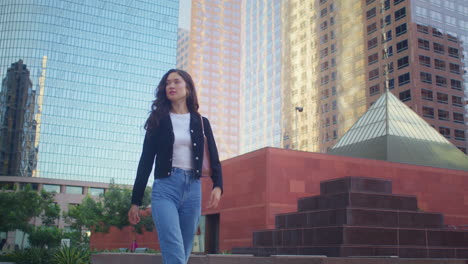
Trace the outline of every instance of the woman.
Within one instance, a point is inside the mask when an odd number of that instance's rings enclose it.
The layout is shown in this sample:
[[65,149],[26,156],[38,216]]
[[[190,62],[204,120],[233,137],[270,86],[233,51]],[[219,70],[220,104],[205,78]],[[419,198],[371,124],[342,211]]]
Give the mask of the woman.
[[201,187],[200,180],[202,169],[204,140],[202,128],[202,119],[211,161],[213,188],[211,192],[208,208],[216,208],[222,193],[222,173],[216,145],[209,121],[198,113],[199,106],[193,80],[187,72],[177,69],[171,69],[164,75],[157,88],[156,97],[152,105],[152,111],[145,125],[146,133],[141,156],[133,189],[132,204],[128,214],[130,224],[136,224],[140,221],[139,210],[146,185],[154,162],[155,167],[154,174],[155,179],[152,194],[152,214],[158,234],[164,264],[183,264],[187,263],[192,249],[192,245],[201,212]]

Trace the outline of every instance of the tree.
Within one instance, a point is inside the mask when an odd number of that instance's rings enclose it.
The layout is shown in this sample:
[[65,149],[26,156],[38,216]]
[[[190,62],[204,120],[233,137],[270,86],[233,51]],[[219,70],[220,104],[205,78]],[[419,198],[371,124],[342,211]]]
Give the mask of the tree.
[[52,193],[45,192],[41,192],[41,195],[44,203],[44,207],[43,212],[41,216],[42,224],[48,226],[52,226],[56,224],[56,220],[60,219],[60,214],[61,210],[59,205],[54,202],[54,194]]
[[94,200],[91,196],[87,195],[83,200],[80,205],[73,205],[68,208],[68,212],[64,213],[65,221],[70,224],[71,228],[77,230],[82,234],[83,228],[93,231],[98,231],[95,229],[99,229],[99,225],[102,220],[102,202]]
[[24,189],[19,191],[6,191],[0,192],[0,216],[0,232],[6,232],[18,229],[27,233],[30,231],[32,226],[29,222],[32,218],[40,215],[43,211],[45,205],[44,201],[38,192],[32,190],[30,185],[26,185]]
[[[66,222],[70,224],[71,227],[81,232],[84,228],[94,232],[107,232],[111,226],[115,226],[120,229],[130,225],[127,214],[131,204],[132,190],[118,187],[116,184],[111,183],[109,188],[102,197],[95,199],[89,196],[85,197],[80,205],[72,206],[69,208],[68,212],[64,214]],[[151,232],[153,228],[153,223],[151,215],[147,216],[142,216],[142,221],[137,225],[135,225],[135,230],[140,233],[142,232],[143,228]],[[145,191],[142,207],[147,207],[150,203],[151,188],[147,187]]]

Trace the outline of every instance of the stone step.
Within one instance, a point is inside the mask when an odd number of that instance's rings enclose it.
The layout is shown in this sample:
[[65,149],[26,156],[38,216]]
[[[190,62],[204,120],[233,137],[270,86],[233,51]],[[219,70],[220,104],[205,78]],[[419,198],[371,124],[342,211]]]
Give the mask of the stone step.
[[443,215],[439,213],[430,213],[418,211],[408,211],[384,210],[361,208],[344,208],[337,209],[281,214],[275,216],[275,228],[294,228],[309,227],[332,226],[349,225],[358,226],[381,227],[423,228],[442,228],[444,225]]
[[[452,249],[436,247],[407,247],[403,246],[391,247],[367,246],[368,247],[349,245],[344,245],[342,246],[325,246],[303,247],[272,247],[250,248],[233,248],[233,254],[252,254],[256,256],[287,255],[323,255],[329,257],[342,257],[373,256],[384,256],[388,257],[392,256],[396,256],[400,258],[453,258],[464,259],[468,258],[468,249],[464,248],[452,248]],[[396,259],[392,260],[393,261],[379,262],[380,263],[396,263]]]
[[255,231],[253,235],[253,247],[293,247],[316,246],[352,245],[371,246],[421,246],[444,247],[468,248],[468,231],[443,229],[392,228],[372,227],[354,226],[338,226],[334,227],[320,227],[310,228],[269,230]]
[[350,192],[370,192],[388,194],[392,194],[392,182],[389,180],[372,178],[362,177],[355,177],[351,176],[325,181],[320,182],[320,191],[321,195],[326,195],[339,193]]
[[328,195],[324,195],[300,198],[298,201],[298,212],[328,209],[336,209],[349,207],[353,207],[375,209],[387,209],[398,210],[415,211],[418,209],[416,196],[398,195],[355,192],[343,193]]

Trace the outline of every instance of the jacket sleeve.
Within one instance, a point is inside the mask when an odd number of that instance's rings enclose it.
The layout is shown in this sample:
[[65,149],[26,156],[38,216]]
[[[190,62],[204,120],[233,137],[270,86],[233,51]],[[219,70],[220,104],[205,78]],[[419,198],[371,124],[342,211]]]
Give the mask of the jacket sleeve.
[[148,179],[152,169],[155,156],[157,151],[155,142],[156,144],[155,136],[147,132],[144,140],[142,153],[140,159],[138,166],[136,178],[134,183],[132,195],[132,199],[131,203],[139,206],[141,205],[145,189],[147,185]]
[[222,192],[223,192],[223,186],[222,169],[216,144],[210,123],[208,119],[204,117],[205,130],[205,134],[207,139],[208,147],[210,156],[210,160],[212,169],[212,176],[211,176],[213,183],[213,189],[216,187],[220,187]]

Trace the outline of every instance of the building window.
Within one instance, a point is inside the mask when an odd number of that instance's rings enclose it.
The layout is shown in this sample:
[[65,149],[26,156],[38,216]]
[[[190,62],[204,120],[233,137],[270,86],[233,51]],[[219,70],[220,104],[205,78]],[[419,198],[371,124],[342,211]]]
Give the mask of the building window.
[[383,59],[385,59],[391,57],[393,54],[393,46],[390,46],[388,47],[382,51],[383,55]]
[[418,24],[417,27],[417,31],[425,34],[428,34],[429,30],[430,29],[426,26],[425,26]]
[[447,80],[446,78],[442,76],[436,75],[436,85],[439,86],[443,87],[447,87]]
[[336,45],[335,44],[331,44],[331,53],[335,53],[336,51]]
[[391,62],[383,66],[384,75],[386,75],[393,72],[394,70],[394,66],[393,62]]
[[423,116],[426,117],[430,118],[434,118],[434,109],[430,107],[423,106]]
[[321,72],[322,71],[328,70],[329,64],[329,62],[327,61],[325,62],[323,62],[320,67],[321,68]]
[[447,34],[447,39],[452,42],[458,43],[458,39],[456,37],[449,34]]
[[436,37],[443,38],[443,36],[442,32],[435,28],[433,28],[432,31],[432,35]]
[[420,65],[426,66],[427,67],[431,67],[431,58],[427,56],[419,55],[419,61]]
[[463,107],[463,101],[462,97],[457,96],[453,95],[452,96],[452,105],[460,107]]
[[331,80],[336,80],[337,76],[337,73],[336,72],[332,72],[331,75]]
[[374,38],[368,41],[368,49],[371,49],[377,46],[378,42],[377,37]]
[[379,69],[377,68],[375,69],[370,71],[369,74],[369,81],[372,80],[373,80],[379,77]]
[[437,92],[437,102],[439,103],[448,104],[448,95],[443,93]]
[[458,49],[450,47],[449,48],[449,56],[452,57],[456,58],[460,57],[460,54],[458,53]]
[[370,19],[376,16],[376,7],[373,8],[367,11],[366,15],[368,20],[369,19]]
[[325,85],[328,84],[329,80],[329,76],[327,75],[322,77],[321,78],[321,85]]
[[395,12],[394,17],[395,15],[395,21],[397,21],[405,17],[406,15],[406,8],[404,7],[396,11]]
[[334,25],[335,22],[334,17],[331,17],[330,20],[330,25]]
[[464,118],[463,113],[461,113],[453,112],[453,119],[455,123],[457,123],[464,124]]
[[440,120],[448,121],[449,119],[449,111],[444,110],[440,109],[438,109],[438,113],[439,119]]
[[337,108],[337,102],[338,101],[334,100],[332,102],[332,110],[336,110]]
[[336,62],[335,58],[332,58],[331,61],[331,67],[335,67],[336,66]]
[[391,40],[392,38],[392,31],[390,30],[388,31],[384,34],[382,34],[382,43],[384,43]]
[[320,37],[320,44],[323,44],[328,42],[328,34],[326,34]]
[[102,188],[95,188],[91,187],[88,189],[88,193],[92,196],[99,196],[104,194],[104,189]]
[[320,15],[322,17],[326,16],[328,11],[327,8],[325,8],[321,10]]
[[328,21],[325,21],[321,23],[320,26],[321,31],[323,31],[327,29],[328,25]]
[[60,185],[43,184],[42,189],[47,192],[56,193],[60,193]]
[[399,99],[403,102],[411,100],[411,92],[410,90],[406,90],[399,93]]
[[404,2],[404,0],[394,0],[394,5],[396,5],[400,3]]
[[408,40],[404,40],[397,43],[397,53],[401,52],[408,49]]
[[329,7],[330,12],[333,12],[334,10],[334,3],[331,3]]
[[396,27],[396,35],[397,37],[407,32],[407,24],[405,23],[401,25]]
[[369,92],[370,96],[372,96],[380,93],[380,91],[379,84],[375,84],[377,85],[374,85],[369,88]]
[[338,130],[333,130],[333,139],[337,139],[338,136],[337,131]]
[[385,83],[385,88],[390,90],[393,89],[394,89],[395,81],[393,78],[388,80]]
[[439,133],[445,137],[448,138],[450,138],[450,128],[444,127],[439,127]]
[[433,46],[434,52],[441,54],[444,54],[444,46],[442,44],[436,43],[434,41]]
[[410,83],[410,74],[409,72],[404,74],[403,74],[398,77],[398,85],[401,86],[405,85],[406,84]]
[[399,69],[401,69],[408,66],[409,64],[409,58],[410,57],[407,56],[403,57],[397,60],[398,68]]
[[432,75],[430,73],[424,72],[420,72],[420,76],[421,82],[428,83],[428,84],[432,84]]
[[334,86],[332,86],[331,90],[332,88],[332,94],[333,96],[336,95],[337,91],[336,93],[336,87]]
[[320,58],[323,58],[327,56],[328,54],[328,47],[323,49],[320,51]]
[[333,115],[332,120],[332,121],[334,125],[337,124],[337,119],[336,115]]
[[444,72],[446,68],[446,64],[445,61],[437,59],[434,59],[435,67],[435,68],[439,70],[444,70]]
[[[466,139],[465,135],[465,131],[464,130],[460,130],[456,129],[454,131],[454,137],[456,140],[465,141]],[[466,150],[465,148],[465,152],[466,154]]]
[[462,90],[462,88],[461,81],[457,80],[451,79],[451,88],[457,90]]
[[422,99],[429,101],[433,101],[433,92],[430,90],[425,89],[421,89],[421,93]]
[[367,26],[367,34],[370,34],[376,31],[377,29],[377,23],[375,22]]
[[381,28],[385,28],[383,27],[391,24],[391,15],[387,15],[385,18],[380,20],[381,24]]
[[418,47],[425,50],[429,50],[430,49],[430,45],[428,40],[422,39],[419,38],[418,41]]
[[366,5],[368,5],[376,1],[374,0],[366,0]]
[[449,66],[450,72],[458,74],[460,74],[461,70],[460,69],[460,65],[452,63],[449,63]]
[[327,0],[320,0],[319,4],[321,5],[327,2]]
[[384,10],[388,10],[390,7],[390,0],[384,0]]
[[70,194],[78,194],[82,195],[83,193],[83,187],[77,186],[66,186],[66,188],[65,193]]

